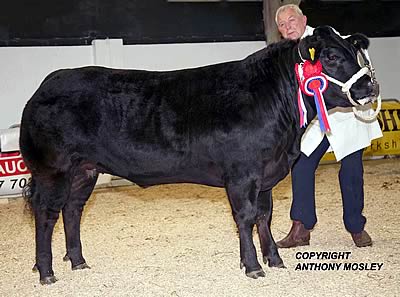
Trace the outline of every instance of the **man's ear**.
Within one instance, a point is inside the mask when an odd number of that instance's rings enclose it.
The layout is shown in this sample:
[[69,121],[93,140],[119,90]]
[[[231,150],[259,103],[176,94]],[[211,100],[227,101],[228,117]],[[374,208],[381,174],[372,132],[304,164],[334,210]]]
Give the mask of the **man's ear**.
[[367,37],[363,34],[359,33],[354,33],[356,34],[351,35],[345,39],[348,41],[358,50],[363,49],[367,49],[369,45],[369,41]]
[[307,16],[303,15],[303,21],[304,29],[307,25]]

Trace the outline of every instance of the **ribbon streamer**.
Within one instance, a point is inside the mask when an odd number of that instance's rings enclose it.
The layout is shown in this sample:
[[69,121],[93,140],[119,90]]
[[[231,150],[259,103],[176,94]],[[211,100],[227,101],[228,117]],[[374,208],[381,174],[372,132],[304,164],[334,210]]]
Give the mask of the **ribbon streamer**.
[[314,97],[315,105],[316,105],[318,118],[320,123],[321,131],[326,132],[330,132],[331,130],[328,120],[328,114],[324,100],[323,93],[326,89],[328,85],[327,79],[321,74],[321,75],[311,77],[307,79],[304,83],[304,90],[307,95]]
[[303,79],[303,73],[301,65],[297,64],[296,65],[295,70],[297,79],[298,79],[299,84],[298,95],[297,97],[298,101],[298,107],[300,118],[300,126],[301,128],[305,128],[308,123],[307,122],[307,111],[302,94],[302,89],[301,91],[302,86],[301,82]]
[[307,112],[302,94],[303,93],[309,96],[313,96],[316,105],[318,120],[319,118],[320,127],[323,132],[327,132],[331,131],[328,119],[328,115],[326,107],[323,96],[323,91],[324,93],[328,86],[328,81],[324,74],[322,74],[322,65],[318,59],[317,62],[313,64],[309,61],[304,61],[306,62],[300,64],[296,64],[295,69],[297,79],[299,83],[298,96],[298,107],[300,115],[300,127],[305,127],[307,122]]

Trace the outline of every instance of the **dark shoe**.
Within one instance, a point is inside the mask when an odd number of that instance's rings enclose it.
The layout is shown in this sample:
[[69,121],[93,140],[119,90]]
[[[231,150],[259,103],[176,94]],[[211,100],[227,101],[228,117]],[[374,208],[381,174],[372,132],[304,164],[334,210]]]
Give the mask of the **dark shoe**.
[[354,242],[357,247],[361,247],[372,246],[372,240],[371,238],[365,230],[364,230],[359,233],[351,233],[352,238]]
[[310,230],[307,230],[304,226],[300,221],[293,221],[293,223],[290,231],[288,235],[284,238],[276,243],[276,245],[280,248],[291,248],[293,247],[309,245],[310,235]]

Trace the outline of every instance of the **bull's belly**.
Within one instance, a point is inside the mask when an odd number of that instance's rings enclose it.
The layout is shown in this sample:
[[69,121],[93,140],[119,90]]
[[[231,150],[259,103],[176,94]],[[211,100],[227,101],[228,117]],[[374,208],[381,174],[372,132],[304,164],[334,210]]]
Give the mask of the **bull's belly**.
[[218,170],[213,166],[194,167],[189,164],[178,166],[176,164],[169,166],[164,165],[160,166],[148,166],[144,167],[142,166],[138,167],[126,164],[125,166],[117,168],[115,166],[111,166],[106,170],[102,167],[97,169],[100,172],[109,173],[109,174],[122,177],[142,187],[148,187],[161,184],[184,183],[190,183],[199,184],[217,187],[224,187],[222,170]]
[[[138,185],[142,187],[148,187],[156,185],[164,184],[181,183],[189,183],[198,184],[216,187],[225,187],[225,183],[222,178],[222,176],[216,176],[208,174],[205,172],[186,172],[188,173],[172,174],[161,174],[157,173],[146,175],[141,175],[139,174],[133,175],[128,178],[127,179]],[[275,186],[283,179],[288,175],[289,171],[287,170],[285,171],[279,172],[272,178],[268,176],[260,177],[261,181],[261,190],[263,191],[272,189]]]
[[165,176],[142,176],[138,175],[128,179],[141,187],[148,187],[156,185],[164,184],[183,183],[191,183],[195,184],[211,186],[216,187],[224,187],[223,182],[218,178],[208,177],[204,175],[194,176],[185,175]]
[[[288,175],[290,168],[290,162],[291,158],[285,153],[281,154],[278,159],[266,158],[262,160],[252,159],[247,155],[246,159],[240,160],[229,158],[220,158],[220,160],[215,160],[211,158],[207,158],[199,153],[197,159],[186,157],[189,155],[166,154],[154,153],[150,156],[141,155],[139,159],[136,156],[122,162],[117,158],[102,159],[102,164],[107,165],[101,168],[97,168],[99,172],[104,172],[124,178],[140,186],[145,187],[162,184],[179,183],[190,183],[199,184],[217,187],[224,187],[227,181],[230,177],[242,179],[245,184],[250,171],[253,178],[259,172],[259,178],[261,190],[270,190],[280,181]],[[254,156],[257,154],[253,153],[249,156]]]
[[[106,172],[126,179],[142,187],[148,187],[161,184],[184,183],[189,183],[198,184],[216,187],[225,187],[225,183],[224,176],[229,176],[229,172],[226,172],[222,169],[218,170],[214,167],[200,168],[189,167],[183,168],[174,168],[174,170],[157,170],[157,168],[152,168],[156,170],[147,170],[144,172],[140,170],[131,170],[125,174],[123,171],[115,170]],[[264,174],[259,176],[261,184],[261,190],[270,190],[289,174],[289,168],[287,164],[273,168],[273,170],[264,170]],[[243,168],[243,172],[246,172],[245,168]],[[245,178],[243,176],[243,182],[245,182]]]

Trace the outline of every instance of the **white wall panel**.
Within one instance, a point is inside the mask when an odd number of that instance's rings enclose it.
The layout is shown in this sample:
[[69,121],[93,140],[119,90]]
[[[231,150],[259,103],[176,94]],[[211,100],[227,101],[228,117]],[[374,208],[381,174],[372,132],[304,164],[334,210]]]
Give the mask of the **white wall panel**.
[[130,45],[124,46],[124,67],[129,68],[152,70],[170,70],[196,67],[228,61],[242,59],[265,46],[265,42],[225,42],[223,43],[206,43],[184,44],[139,45]]
[[376,74],[378,81],[380,84],[381,94],[382,98],[388,99],[393,98],[400,99],[400,37],[394,37],[390,38],[370,38],[371,43],[368,51],[372,61],[373,66],[376,68]]
[[[40,47],[0,47],[0,128],[6,128],[13,124],[19,123],[22,111],[25,104],[47,74],[57,69],[99,64],[104,66],[153,70],[169,70],[196,67],[221,62],[241,59],[265,46],[264,42],[235,42],[213,43],[177,44],[143,45],[123,45],[121,40],[97,40],[90,46]],[[400,38],[372,38],[369,52],[377,72],[377,76],[381,86],[382,98],[400,98],[400,85],[398,77],[400,66]]]
[[71,46],[69,47],[0,47],[0,98],[1,102],[0,111],[0,128],[8,128],[10,125],[19,123],[22,111],[24,106],[27,101],[35,91],[43,79],[51,72],[57,69],[93,64],[92,46],[81,46],[77,47]]

